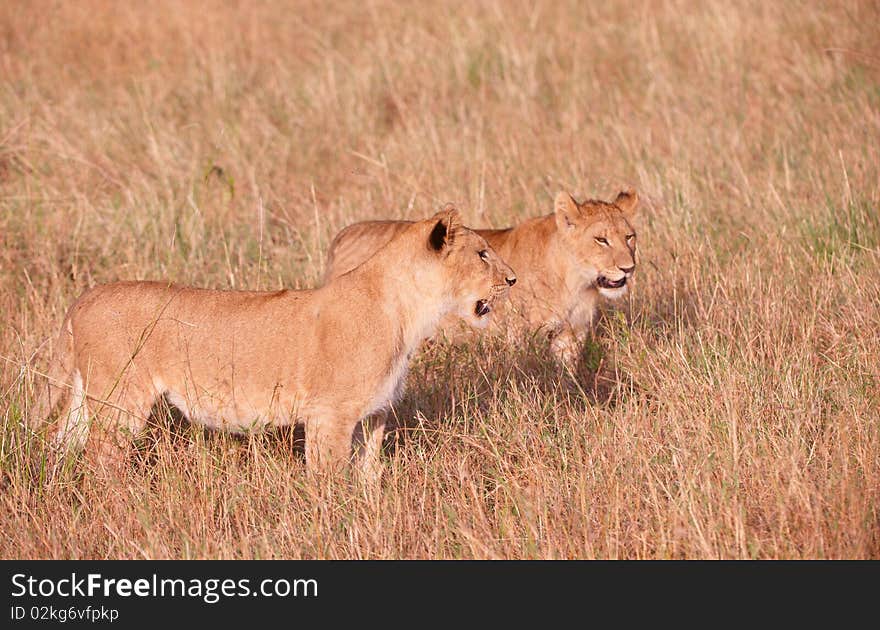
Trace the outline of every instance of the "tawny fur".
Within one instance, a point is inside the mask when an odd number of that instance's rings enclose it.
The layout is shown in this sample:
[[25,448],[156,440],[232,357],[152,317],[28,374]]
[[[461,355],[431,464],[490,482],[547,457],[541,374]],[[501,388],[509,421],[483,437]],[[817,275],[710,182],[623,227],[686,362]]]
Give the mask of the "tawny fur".
[[[519,282],[506,309],[506,317],[496,321],[514,331],[520,321],[532,330],[545,331],[551,338],[551,350],[560,361],[570,363],[578,357],[597,310],[600,296],[615,300],[625,295],[636,264],[636,232],[633,224],[638,198],[634,191],[623,191],[611,203],[595,200],[578,203],[566,192],[556,195],[554,213],[527,220],[513,228],[475,230],[488,241],[499,255],[517,270]],[[396,235],[407,229],[409,221],[370,221],[350,225],[337,234],[330,246],[325,272],[325,282],[330,281],[359,264]],[[443,327],[449,334],[456,324],[448,320]],[[602,285],[621,281],[625,284],[617,288]]]
[[[401,392],[410,355],[445,315],[456,314],[477,327],[487,321],[474,310],[479,299],[493,305],[506,296],[513,273],[482,237],[462,226],[457,211],[448,208],[431,219],[408,225],[363,264],[315,290],[264,292],[206,290],[156,282],[122,282],[95,287],[81,296],[69,311],[60,333],[59,351],[40,413],[49,416],[65,397],[70,405],[57,419],[54,442],[70,447],[86,447],[102,466],[118,459],[130,442],[145,426],[151,407],[163,395],[196,424],[238,432],[302,422],[306,424],[306,455],[308,467],[340,464],[350,457],[352,434],[360,420],[389,406]],[[382,422],[373,422],[371,440],[381,440]],[[376,445],[366,451],[377,453]]]

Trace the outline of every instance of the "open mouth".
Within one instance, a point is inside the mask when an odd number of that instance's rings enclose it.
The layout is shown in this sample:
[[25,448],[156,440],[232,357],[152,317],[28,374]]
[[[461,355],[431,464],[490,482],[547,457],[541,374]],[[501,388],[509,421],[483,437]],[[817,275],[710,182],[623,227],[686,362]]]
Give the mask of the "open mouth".
[[626,284],[627,280],[626,276],[624,276],[619,279],[614,281],[610,280],[604,276],[600,276],[597,280],[597,285],[601,288],[610,289],[614,289],[622,287]]
[[488,301],[484,299],[481,299],[476,302],[475,309],[475,313],[478,317],[482,317],[488,314],[491,310]]

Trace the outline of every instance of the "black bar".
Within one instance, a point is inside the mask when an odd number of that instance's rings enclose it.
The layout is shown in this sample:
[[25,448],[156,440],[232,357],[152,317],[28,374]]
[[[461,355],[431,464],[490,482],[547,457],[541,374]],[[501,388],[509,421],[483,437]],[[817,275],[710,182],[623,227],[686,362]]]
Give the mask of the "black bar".
[[[726,621],[748,622],[775,613],[788,622],[800,617],[813,622],[824,619],[837,625],[862,610],[873,616],[880,575],[878,562],[726,562],[374,561],[7,561],[3,562],[4,627],[40,625],[63,623],[110,623],[109,610],[117,611],[113,625],[127,627],[136,624],[198,619],[200,624],[246,627],[257,619],[349,619],[360,624],[371,617],[404,614],[428,615],[432,621],[485,615],[487,619],[520,621],[540,613],[542,619],[581,619],[587,626],[600,616],[618,615],[620,619],[688,617],[709,606]],[[98,619],[78,620],[80,615],[100,615]]]

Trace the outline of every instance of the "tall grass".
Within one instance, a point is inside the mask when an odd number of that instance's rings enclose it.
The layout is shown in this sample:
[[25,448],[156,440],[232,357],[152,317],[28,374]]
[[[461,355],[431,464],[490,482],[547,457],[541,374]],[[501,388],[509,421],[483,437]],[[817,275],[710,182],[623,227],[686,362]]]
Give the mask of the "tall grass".
[[[876,2],[556,2],[344,3],[330,10],[323,2],[49,3],[12,0],[0,5],[0,556],[33,558],[142,557],[551,558],[586,557],[790,558],[880,557],[880,40]],[[240,439],[157,422],[123,482],[95,486],[75,464],[59,472],[44,465],[45,448],[21,426],[30,406],[33,370],[41,370],[66,308],[85,288],[105,280],[155,278],[219,288],[307,287],[317,282],[328,239],[350,221],[382,217],[416,218],[454,200],[473,226],[505,225],[549,210],[556,190],[608,198],[624,185],[636,186],[644,198],[637,279],[628,303],[606,310],[577,373],[563,373],[549,361],[541,340],[525,338],[513,347],[486,338],[469,345],[430,344],[416,361],[389,445],[384,483],[375,493],[345,478],[308,483],[294,433]]]

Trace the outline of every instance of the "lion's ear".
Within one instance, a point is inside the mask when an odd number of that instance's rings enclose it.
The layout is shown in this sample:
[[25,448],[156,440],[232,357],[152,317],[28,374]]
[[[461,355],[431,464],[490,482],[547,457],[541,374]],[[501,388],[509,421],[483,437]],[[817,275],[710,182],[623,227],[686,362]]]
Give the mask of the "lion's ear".
[[560,231],[564,231],[573,228],[576,224],[579,213],[578,204],[571,195],[566,192],[562,191],[556,194],[554,202],[554,208],[557,226]]
[[442,210],[435,215],[431,220],[433,224],[428,241],[429,248],[438,252],[448,249],[453,244],[458,233],[462,227],[462,222],[460,214],[453,204],[447,203]]
[[614,204],[625,214],[630,215],[634,215],[639,201],[638,193],[633,189],[629,189],[620,192],[615,199]]

